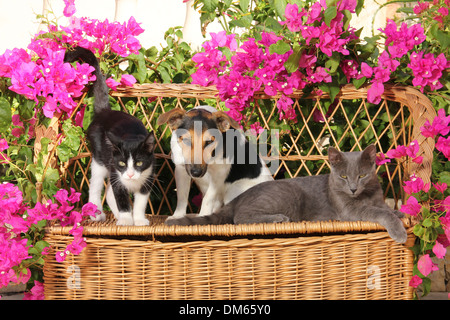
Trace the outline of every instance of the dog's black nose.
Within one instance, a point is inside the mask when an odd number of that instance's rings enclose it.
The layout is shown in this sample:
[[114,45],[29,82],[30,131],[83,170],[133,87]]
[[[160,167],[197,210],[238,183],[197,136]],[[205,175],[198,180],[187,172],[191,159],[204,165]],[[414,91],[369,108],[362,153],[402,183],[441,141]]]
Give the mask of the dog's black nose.
[[204,172],[202,168],[200,167],[193,167],[190,169],[190,173],[192,177],[200,177],[204,175]]

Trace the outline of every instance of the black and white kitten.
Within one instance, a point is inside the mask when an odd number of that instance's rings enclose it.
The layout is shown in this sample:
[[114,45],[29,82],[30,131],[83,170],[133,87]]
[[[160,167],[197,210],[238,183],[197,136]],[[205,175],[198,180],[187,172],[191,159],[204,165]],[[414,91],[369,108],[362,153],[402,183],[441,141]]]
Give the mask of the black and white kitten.
[[[149,221],[145,217],[145,211],[153,182],[154,156],[155,137],[153,133],[148,131],[140,120],[124,112],[112,110],[109,103],[108,88],[96,57],[91,51],[77,46],[74,50],[66,52],[65,61],[70,62],[81,60],[95,68],[96,80],[93,85],[93,92],[95,99],[93,120],[87,131],[87,137],[90,143],[92,155],[90,187],[89,194],[89,202],[95,204],[100,212],[93,220],[98,221],[103,221],[107,218],[102,210],[102,202],[101,197],[105,178],[109,178],[106,194],[106,200],[117,221],[117,225],[148,225]],[[134,204],[133,209],[130,202],[130,193],[134,193]]]

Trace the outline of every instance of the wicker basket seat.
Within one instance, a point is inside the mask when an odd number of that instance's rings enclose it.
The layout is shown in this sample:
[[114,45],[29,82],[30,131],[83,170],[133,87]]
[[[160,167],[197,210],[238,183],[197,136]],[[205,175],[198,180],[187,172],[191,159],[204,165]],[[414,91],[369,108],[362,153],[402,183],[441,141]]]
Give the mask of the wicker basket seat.
[[[53,246],[46,258],[44,270],[45,294],[48,299],[411,299],[413,292],[408,283],[412,276],[413,254],[408,248],[414,243],[412,219],[403,219],[409,238],[405,244],[399,244],[392,240],[382,226],[368,222],[339,222],[333,221],[243,225],[167,226],[162,223],[168,214],[172,214],[176,201],[174,194],[175,185],[168,141],[170,134],[169,128],[155,126],[157,115],[173,107],[185,108],[212,102],[219,108],[223,107],[215,88],[178,84],[146,84],[120,89],[112,94],[124,109],[142,118],[145,125],[157,133],[158,179],[155,184],[156,193],[149,203],[150,226],[131,227],[117,226],[111,215],[106,222],[86,222],[83,230],[88,245],[79,256],[69,255],[63,263],[55,262],[55,254],[71,242],[70,228],[57,225],[48,226],[45,240]],[[324,137],[333,145],[351,146],[351,150],[362,150],[368,143],[375,143],[380,151],[384,152],[417,139],[424,160],[422,164],[405,161],[393,162],[379,167],[387,199],[392,197],[395,207],[406,198],[400,185],[413,173],[429,183],[433,158],[434,140],[420,136],[420,127],[436,114],[429,100],[415,89],[407,87],[387,87],[380,105],[372,105],[367,102],[367,88],[356,89],[352,86],[345,86],[337,96],[332,109],[326,102],[328,95],[303,97],[302,92],[295,92],[290,96],[299,115],[298,129],[285,133],[285,146],[279,158],[279,166],[273,175],[282,174],[286,177],[325,173],[329,166],[322,143]],[[88,145],[83,142],[78,156],[61,166],[62,185],[86,194],[90,161]],[[275,102],[280,97],[270,97],[261,92],[255,96],[253,114],[267,130],[277,117]],[[379,117],[390,120],[385,128],[377,127]],[[321,122],[313,121],[314,111],[323,115]],[[309,137],[309,149],[298,146]],[[364,124],[364,130],[356,130],[355,125]],[[347,102],[355,107],[347,112]],[[338,122],[343,125],[334,134]],[[388,145],[388,149],[379,149]]]

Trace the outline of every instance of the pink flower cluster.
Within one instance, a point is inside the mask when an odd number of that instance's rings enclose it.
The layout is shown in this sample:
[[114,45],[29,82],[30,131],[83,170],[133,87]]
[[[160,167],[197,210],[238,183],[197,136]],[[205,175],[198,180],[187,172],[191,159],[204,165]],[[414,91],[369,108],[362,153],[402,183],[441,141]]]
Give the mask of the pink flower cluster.
[[[38,103],[44,101],[42,109],[45,116],[51,118],[55,112],[71,115],[77,104],[73,99],[81,96],[83,90],[89,81],[94,81],[95,77],[92,73],[94,68],[86,64],[75,63],[75,67],[68,63],[64,63],[64,54],[66,45],[85,47],[100,55],[108,50],[121,56],[125,57],[132,53],[137,53],[141,46],[136,37],[144,31],[132,16],[128,22],[123,23],[103,21],[92,19],[71,17],[71,24],[67,27],[57,27],[50,24],[48,32],[43,31],[34,37],[28,47],[30,53],[23,49],[6,50],[4,54],[0,56],[0,77],[10,78],[11,84],[9,89]],[[69,14],[73,14],[75,10],[72,1],[66,1],[66,8]],[[120,85],[130,85],[136,81],[131,75],[132,79],[124,77]],[[60,39],[54,36],[48,37],[48,33],[60,35]]]
[[438,112],[437,116],[431,123],[427,120],[424,125],[421,129],[421,133],[426,137],[431,137],[433,138],[438,137],[435,147],[438,151],[442,152],[443,155],[450,161],[450,136],[444,137],[446,135],[450,132],[450,115],[446,116],[445,110],[441,108]]
[[[339,1],[336,6],[337,10],[336,16],[331,20],[329,24],[325,23],[322,16],[323,12],[327,9],[326,1],[322,0],[315,3],[307,10],[303,8],[300,12],[297,4],[287,4],[285,12],[286,20],[279,23],[285,24],[291,32],[300,32],[302,36],[306,41],[306,44],[314,43],[316,48],[320,50],[330,58],[335,51],[349,56],[349,52],[346,48],[346,44],[356,37],[352,29],[344,30],[344,16],[343,11],[348,10],[354,14],[357,2],[352,0],[346,1]],[[350,31],[350,36],[343,34]]]
[[408,66],[413,72],[414,79],[412,80],[412,84],[419,87],[420,91],[423,92],[423,90],[427,85],[433,91],[442,88],[443,86],[439,80],[442,76],[444,71],[448,68],[450,68],[450,62],[446,58],[444,54],[442,53],[435,57],[435,55],[431,53],[424,54],[423,52],[413,52],[410,57],[410,62]]
[[[392,74],[400,64],[400,59],[408,58],[406,53],[410,52],[426,40],[423,27],[419,24],[415,24],[408,27],[406,23],[402,23],[399,28],[393,20],[388,20],[386,27],[379,30],[386,35],[385,45],[386,50],[381,53],[378,59],[378,65],[372,68],[372,73],[367,67],[364,76],[371,78],[373,72],[372,85],[368,91],[368,101],[374,103],[379,103],[384,90],[384,84],[390,80]],[[416,52],[411,53],[407,67],[411,69],[414,77],[412,81],[414,86],[418,86],[421,91],[427,86],[432,90],[437,90],[443,86],[438,80],[443,76],[443,72],[450,67],[450,63],[442,53],[437,58],[431,53],[426,54],[422,51]]]
[[8,156],[2,152],[9,148],[9,146],[6,140],[4,139],[0,139],[0,164],[3,164],[8,163],[9,159],[10,160]]
[[49,31],[62,33],[61,39],[63,43],[69,44],[73,46],[80,46],[88,49],[100,55],[107,51],[110,51],[119,55],[119,56],[126,57],[132,53],[137,54],[142,45],[136,37],[144,31],[132,16],[127,22],[121,23],[115,21],[110,23],[107,19],[103,21],[96,19],[71,17],[69,26],[60,28],[60,31],[55,27],[51,27]]
[[444,25],[444,19],[448,18],[450,4],[450,0],[432,0],[432,7],[430,7],[430,2],[418,2],[417,5],[413,8],[413,12],[417,15],[421,16],[423,20],[426,16],[430,16],[432,20],[437,21],[442,28]]
[[[43,220],[58,220],[62,226],[74,225],[69,233],[75,237],[63,252],[57,252],[56,257],[57,261],[63,261],[69,253],[75,254],[79,254],[86,245],[85,241],[82,235],[83,228],[80,224],[84,218],[95,214],[97,207],[90,203],[83,206],[81,212],[74,211],[74,204],[79,201],[81,195],[72,189],[70,194],[65,190],[58,191],[55,196],[57,203],[53,203],[50,199],[46,204],[37,203],[35,207],[31,208],[23,203],[23,199],[22,194],[18,188],[10,183],[0,184],[0,287],[8,285],[10,282],[19,283],[27,283],[31,276],[31,272],[28,268],[27,264],[27,260],[32,258],[30,249],[34,248],[23,235],[29,232],[30,228],[34,225]],[[48,246],[39,254],[44,255],[48,253]]]
[[408,146],[400,145],[397,147],[390,150],[385,154],[381,153],[377,155],[376,162],[377,165],[380,165],[391,162],[391,159],[400,159],[406,157],[410,157],[414,163],[422,163],[423,157],[418,155],[420,147],[417,140],[413,140]]
[[94,68],[86,64],[81,64],[77,63],[75,69],[68,63],[64,63],[64,49],[54,51],[49,48],[45,49],[39,49],[41,55],[36,60],[24,50],[20,49],[7,50],[4,54],[0,56],[0,77],[6,77],[11,79],[11,85],[9,89],[28,98],[38,103],[43,98],[45,102],[42,109],[45,116],[51,118],[55,112],[65,112],[70,114],[76,106],[76,102],[72,99],[80,96],[86,84],[90,81],[95,80],[95,76],[91,75]]
[[[356,1],[338,1],[336,15],[328,24],[323,21],[323,13],[328,8],[324,0],[313,4],[309,10],[303,9],[300,12],[297,4],[287,4],[285,12],[286,21],[280,22],[293,32],[301,32],[306,44],[311,46],[311,50],[304,50],[299,60],[299,69],[291,73],[287,72],[284,65],[294,50],[286,50],[282,55],[271,51],[270,47],[285,40],[273,33],[263,32],[260,41],[249,37],[238,49],[234,35],[228,35],[224,32],[212,34],[212,40],[203,44],[204,51],[193,56],[193,60],[196,64],[197,70],[192,76],[193,83],[205,86],[216,85],[221,99],[225,100],[229,115],[239,122],[243,119],[242,113],[249,104],[255,92],[262,88],[267,95],[274,96],[281,95],[277,102],[280,120],[285,119],[296,122],[296,112],[292,105],[294,101],[287,96],[295,89],[302,90],[307,84],[330,83],[332,79],[328,69],[317,65],[317,50],[331,57],[334,51],[346,55],[350,54],[345,45],[355,37],[352,29],[344,29],[344,17],[343,10],[355,11]],[[348,77],[354,71],[347,68]]]
[[[443,230],[443,234],[439,234],[436,241],[433,246],[432,251],[437,258],[441,259],[445,257],[447,250],[446,248],[450,245],[450,197],[448,194],[448,186],[445,182],[429,183],[424,183],[423,179],[413,173],[408,181],[404,182],[403,189],[408,196],[406,203],[402,204],[400,211],[411,216],[418,216],[424,211],[421,202],[424,196],[431,193],[438,196],[425,198],[428,199],[431,211],[435,216]],[[420,129],[423,136],[429,138],[438,138],[435,146],[437,150],[442,152],[450,160],[450,138],[442,137],[450,133],[450,115],[447,116],[444,109],[439,109],[436,117],[431,122],[427,120],[424,125]],[[381,153],[377,158],[376,162],[379,165],[389,162],[393,159],[401,159],[408,157],[417,163],[422,163],[422,157],[418,155],[420,147],[416,139],[407,146],[399,146],[390,150],[385,154]],[[425,252],[420,258],[418,262],[418,269],[422,276],[418,275],[414,275],[410,281],[409,286],[416,287],[423,282],[423,277],[427,277],[431,273],[439,268],[431,261],[429,253]]]

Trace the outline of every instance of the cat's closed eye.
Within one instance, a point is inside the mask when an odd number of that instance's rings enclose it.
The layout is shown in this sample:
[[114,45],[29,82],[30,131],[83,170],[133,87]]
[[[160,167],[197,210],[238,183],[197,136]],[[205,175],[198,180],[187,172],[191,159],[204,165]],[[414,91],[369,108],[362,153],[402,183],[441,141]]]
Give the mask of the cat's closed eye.
[[359,178],[363,178],[367,176],[366,174],[361,174],[363,175],[359,175]]
[[347,176],[345,175],[341,175],[339,176],[343,179],[347,179]]

